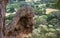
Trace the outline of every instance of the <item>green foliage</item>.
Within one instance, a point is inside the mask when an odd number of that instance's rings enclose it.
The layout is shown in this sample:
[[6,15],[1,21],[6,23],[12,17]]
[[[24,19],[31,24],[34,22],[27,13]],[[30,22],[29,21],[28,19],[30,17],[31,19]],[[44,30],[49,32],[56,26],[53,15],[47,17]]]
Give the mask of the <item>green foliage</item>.
[[11,15],[6,16],[5,21],[6,19],[5,23],[6,21],[6,25],[10,23],[12,20],[14,16],[14,14],[9,14]]
[[7,9],[7,13],[13,13],[15,10],[13,6],[9,4],[6,9]]
[[[33,30],[32,36],[29,37],[32,38],[58,38],[56,37],[60,38],[57,36],[57,32],[58,33],[60,34],[60,31],[60,30],[56,30],[59,28],[54,28],[56,29],[52,28],[55,27],[53,25],[49,25],[49,29],[48,26],[44,25],[39,25],[39,27],[38,28]],[[58,32],[58,31],[59,31],[59,32]],[[60,36],[60,35],[59,35],[59,36]]]
[[48,17],[45,15],[41,15],[43,16],[36,16],[34,17],[35,23],[35,27],[38,27],[38,25],[43,24],[47,24],[47,21],[46,21]]
[[[53,1],[55,2],[56,0],[50,0],[52,1],[48,0],[47,1],[43,0],[39,0],[35,2],[34,1],[34,0],[30,2],[26,2],[21,0],[22,1],[18,0],[17,2],[14,0],[9,0],[12,2],[8,4],[6,9],[7,9],[8,14],[9,13],[11,13],[15,12],[15,11],[23,6],[28,4],[29,5],[33,7],[35,15],[34,18],[35,22],[33,32],[31,36],[28,38],[60,38],[60,11],[54,12],[54,11],[49,14],[46,14],[46,8],[56,8],[55,4],[56,5],[58,6],[59,4],[58,2],[58,5],[52,2]],[[6,17],[6,24],[7,24],[12,21],[12,20],[14,16],[15,15],[11,14],[7,16]],[[49,1],[50,1],[50,2],[49,3]]]
[[59,10],[60,8],[60,0],[58,0],[58,1],[55,5]]
[[34,5],[34,10],[36,15],[45,15],[46,14],[46,10],[44,9],[46,9],[46,5],[44,4],[40,4],[42,5]]
[[60,11],[55,11],[57,12],[51,12],[51,13],[46,16],[48,16],[47,20],[49,24],[55,25],[59,26],[60,24]]
[[11,14],[7,16],[6,15],[6,20],[12,20],[14,16],[15,15]]

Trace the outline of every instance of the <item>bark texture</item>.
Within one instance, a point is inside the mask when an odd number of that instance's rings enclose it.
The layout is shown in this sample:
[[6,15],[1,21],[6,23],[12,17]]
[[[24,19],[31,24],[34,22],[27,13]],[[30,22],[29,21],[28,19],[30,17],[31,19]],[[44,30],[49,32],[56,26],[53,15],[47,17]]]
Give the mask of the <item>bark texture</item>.
[[5,30],[4,32],[5,28],[5,16],[6,8],[5,10],[6,6],[4,0],[0,0],[0,38],[5,38]]

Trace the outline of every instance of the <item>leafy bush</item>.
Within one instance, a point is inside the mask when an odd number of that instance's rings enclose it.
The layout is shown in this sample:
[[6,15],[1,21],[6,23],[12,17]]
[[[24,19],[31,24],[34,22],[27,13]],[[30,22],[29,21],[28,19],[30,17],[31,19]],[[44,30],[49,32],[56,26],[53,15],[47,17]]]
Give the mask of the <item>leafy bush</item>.
[[56,26],[54,25],[59,26],[60,24],[60,12],[58,11],[54,12],[51,12],[51,13],[46,16],[48,16],[47,21],[48,23],[53,25]]
[[[57,30],[58,28],[53,28],[54,26],[53,25],[49,25],[49,29],[47,25],[39,25],[39,27],[36,29],[33,30],[32,36],[30,36],[30,38],[60,38],[60,35],[59,35],[59,37],[57,36],[58,33],[60,34],[60,30]],[[51,28],[51,27],[53,27]],[[58,32],[59,31],[59,32]]]
[[7,13],[13,13],[15,10],[13,6],[12,5],[8,5],[6,9],[7,9]]
[[45,15],[46,14],[46,10],[44,9],[46,9],[46,5],[44,4],[40,4],[42,5],[36,5],[34,6],[34,10],[36,15]]
[[45,15],[41,15],[43,16],[36,16],[34,17],[35,23],[35,27],[38,27],[38,25],[43,24],[47,24],[47,21],[46,21],[48,17]]
[[15,15],[11,14],[7,16],[6,15],[6,20],[12,20],[14,16]]

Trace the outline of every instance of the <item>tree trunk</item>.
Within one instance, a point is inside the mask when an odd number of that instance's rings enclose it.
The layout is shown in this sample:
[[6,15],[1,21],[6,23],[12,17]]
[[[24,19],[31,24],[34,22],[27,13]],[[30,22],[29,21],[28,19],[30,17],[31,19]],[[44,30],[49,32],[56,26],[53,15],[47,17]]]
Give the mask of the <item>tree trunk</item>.
[[5,16],[6,8],[5,10],[6,6],[3,0],[0,0],[0,38],[4,38],[4,37],[5,32],[4,34],[5,27]]

